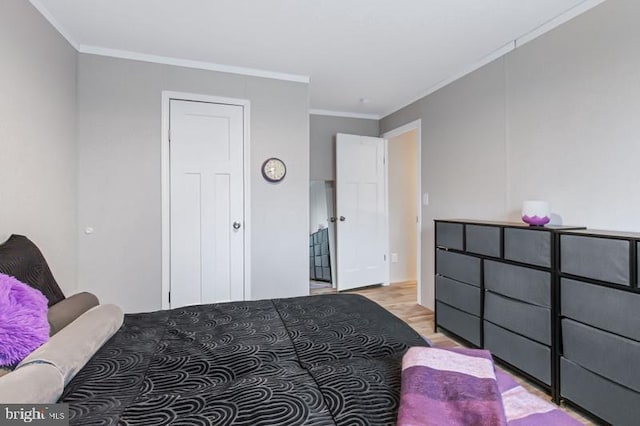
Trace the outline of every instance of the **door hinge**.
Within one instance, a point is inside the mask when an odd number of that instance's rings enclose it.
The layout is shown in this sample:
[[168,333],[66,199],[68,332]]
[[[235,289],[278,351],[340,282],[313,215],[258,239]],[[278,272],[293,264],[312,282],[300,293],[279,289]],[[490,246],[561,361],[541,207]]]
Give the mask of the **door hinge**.
[[168,302],[170,305],[171,301],[171,292],[169,292],[168,295]]
[[383,254],[384,261],[388,260],[387,259],[386,253],[384,256]]
[[169,129],[168,132],[168,141],[171,142],[171,129]]

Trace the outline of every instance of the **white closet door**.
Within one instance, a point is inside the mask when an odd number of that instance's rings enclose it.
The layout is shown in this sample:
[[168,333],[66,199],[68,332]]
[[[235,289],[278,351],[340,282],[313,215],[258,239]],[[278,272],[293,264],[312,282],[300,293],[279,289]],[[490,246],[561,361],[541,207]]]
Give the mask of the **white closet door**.
[[170,205],[171,275],[171,307],[239,300],[244,300],[244,273],[243,138],[243,106],[238,106],[201,102],[170,100],[170,174],[171,184]]

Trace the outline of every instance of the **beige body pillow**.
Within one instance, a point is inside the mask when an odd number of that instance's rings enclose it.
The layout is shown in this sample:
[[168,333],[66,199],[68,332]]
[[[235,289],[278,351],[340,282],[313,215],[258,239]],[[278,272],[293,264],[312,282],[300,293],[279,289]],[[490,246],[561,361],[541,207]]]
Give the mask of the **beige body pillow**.
[[49,364],[39,363],[34,363],[23,367],[18,368],[10,373],[0,377],[0,403],[7,404],[52,403],[56,402],[62,394],[64,387],[64,378],[60,372],[56,367]]
[[33,352],[19,364],[18,368],[35,362],[39,363],[44,362],[56,366],[64,378],[65,386],[97,351],[122,325],[124,316],[123,312],[118,306],[108,304],[94,307],[83,314],[77,319],[50,338],[48,342]]
[[83,292],[71,296],[50,307],[48,311],[48,319],[50,326],[50,336],[54,335],[76,319],[81,315],[93,307],[98,305],[99,301],[97,297],[91,293]]
[[14,371],[0,377],[0,403],[55,403],[61,395],[65,386],[89,360],[96,352],[122,325],[124,315],[122,310],[114,305],[99,305],[87,311],[59,332],[51,337],[49,341],[33,352],[19,364]]

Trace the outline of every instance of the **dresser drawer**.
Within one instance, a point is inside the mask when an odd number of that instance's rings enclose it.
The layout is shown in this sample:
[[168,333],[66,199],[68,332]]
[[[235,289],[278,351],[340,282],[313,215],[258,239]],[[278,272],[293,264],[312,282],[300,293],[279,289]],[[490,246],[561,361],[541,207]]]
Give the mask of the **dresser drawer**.
[[461,254],[438,249],[437,252],[437,274],[473,285],[479,286],[481,281],[481,260],[478,258]]
[[560,264],[560,269],[564,273],[600,280],[622,285],[630,285],[630,241],[624,240],[573,235],[560,235],[560,249],[561,253]]
[[591,327],[568,319],[562,319],[563,355],[568,359],[591,371],[632,389],[640,393],[640,368],[629,368],[635,366],[640,358],[640,343],[636,341],[603,331]]
[[323,267],[322,270],[322,279],[326,281],[331,281],[331,272],[330,267]]
[[480,345],[480,328],[481,324],[479,318],[449,306],[441,302],[437,301],[436,303],[437,315],[437,325],[442,327],[451,332],[456,334],[479,347]]
[[547,272],[508,264],[489,260],[486,260],[484,264],[484,279],[485,289],[530,303],[546,307],[550,307],[550,300],[551,274]]
[[479,287],[463,283],[438,275],[436,278],[436,299],[456,308],[477,316],[481,315],[481,291]]
[[486,292],[485,297],[484,319],[511,331],[521,334],[538,342],[547,345],[551,345],[551,317],[549,309],[503,297],[490,292]]
[[574,280],[563,278],[561,282],[561,307],[562,315],[589,325],[633,339],[640,341],[640,294],[618,290]]
[[544,267],[550,267],[551,263],[551,233],[547,231],[539,230],[511,228],[505,228],[504,233],[504,258],[506,259]]
[[436,222],[435,226],[436,230],[436,245],[438,246],[452,249],[463,250],[463,233],[464,225],[456,223]]
[[608,380],[585,369],[563,357],[560,362],[561,382],[561,397],[566,398],[582,407],[608,422],[617,425],[637,425],[640,417],[640,394]]
[[329,255],[329,243],[327,242],[323,242],[321,245],[321,250],[320,254],[323,255]]
[[550,386],[551,371],[550,364],[550,357],[551,353],[549,348],[545,346],[518,335],[488,322],[484,320],[484,347],[492,352],[494,355],[520,369]]
[[468,224],[465,226],[466,238],[466,251],[473,253],[496,257],[500,257],[501,253],[500,244],[500,232],[501,228],[494,226],[472,225]]

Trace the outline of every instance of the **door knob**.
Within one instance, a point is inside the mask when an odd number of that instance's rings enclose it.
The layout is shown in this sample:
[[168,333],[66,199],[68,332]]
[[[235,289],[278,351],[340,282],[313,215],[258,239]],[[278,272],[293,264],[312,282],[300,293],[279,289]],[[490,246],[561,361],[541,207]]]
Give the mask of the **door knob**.
[[331,217],[330,219],[330,223],[331,221],[332,223],[336,221],[336,217]]
[[347,219],[343,216],[340,216],[339,219],[342,223],[343,222]]
[[237,221],[233,222],[233,225],[232,225],[235,230],[236,230],[240,229],[241,225],[241,223]]

